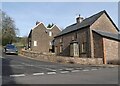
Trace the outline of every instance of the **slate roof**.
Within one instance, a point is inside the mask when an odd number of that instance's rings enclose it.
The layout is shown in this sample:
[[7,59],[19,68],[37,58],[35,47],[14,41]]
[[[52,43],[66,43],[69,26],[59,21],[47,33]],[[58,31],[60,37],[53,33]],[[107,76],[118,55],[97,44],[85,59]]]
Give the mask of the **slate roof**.
[[74,31],[85,27],[90,26],[104,13],[105,13],[110,20],[116,28],[118,30],[119,32],[119,30],[114,23],[105,10],[102,11],[92,16],[85,19],[80,23],[76,23],[71,25],[67,27],[61,32],[55,37],[57,37],[68,33]]
[[119,33],[117,34],[112,33],[108,32],[104,32],[99,30],[93,30],[91,31],[95,32],[100,35],[104,37],[111,38],[109,39],[114,39],[120,41],[120,34]]

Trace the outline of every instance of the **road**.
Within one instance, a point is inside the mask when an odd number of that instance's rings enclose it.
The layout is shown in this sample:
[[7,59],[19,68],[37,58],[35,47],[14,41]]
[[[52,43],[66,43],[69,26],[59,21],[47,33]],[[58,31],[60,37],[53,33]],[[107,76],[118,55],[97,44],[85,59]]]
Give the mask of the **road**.
[[67,64],[63,64],[47,62],[38,61],[29,59],[21,56],[11,55],[5,55],[4,58],[0,58],[2,59],[2,83],[5,84],[117,84],[118,82],[118,68],[116,67],[107,67],[91,66],[83,65]]

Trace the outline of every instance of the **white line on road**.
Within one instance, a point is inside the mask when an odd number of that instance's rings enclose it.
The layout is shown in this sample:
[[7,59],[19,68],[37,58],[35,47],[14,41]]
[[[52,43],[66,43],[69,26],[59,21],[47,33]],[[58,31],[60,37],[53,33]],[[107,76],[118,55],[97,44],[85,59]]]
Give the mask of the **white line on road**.
[[56,74],[56,72],[49,72],[46,74]]
[[74,71],[70,71],[73,72],[79,72],[81,70],[72,70]]
[[56,70],[49,68],[44,68],[51,71],[56,71]]
[[25,76],[25,74],[20,74],[16,75],[10,75],[10,77],[18,77]]
[[33,75],[44,75],[44,73],[33,73]]
[[87,69],[83,69],[85,70],[81,70],[84,71],[90,71]]
[[59,73],[68,73],[70,71],[62,71]]
[[73,68],[67,68],[64,70],[73,70]]

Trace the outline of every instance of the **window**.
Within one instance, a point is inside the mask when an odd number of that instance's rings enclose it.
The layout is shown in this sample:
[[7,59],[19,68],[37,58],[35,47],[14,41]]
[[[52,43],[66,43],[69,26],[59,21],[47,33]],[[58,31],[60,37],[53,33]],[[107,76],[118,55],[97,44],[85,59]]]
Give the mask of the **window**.
[[72,41],[76,40],[75,39],[74,34],[72,37]]
[[49,31],[49,36],[52,36],[52,33],[53,32]]
[[86,42],[83,42],[81,46],[81,53],[86,53]]
[[62,44],[60,47],[60,54],[62,51]]
[[77,32],[75,32],[72,37],[72,41],[76,41],[77,39]]
[[61,37],[60,39],[60,43],[62,43],[63,42],[63,38]]
[[75,34],[75,40],[77,40],[77,31]]
[[49,42],[50,47],[52,44],[52,42]]
[[37,41],[34,41],[34,46],[37,46]]
[[28,46],[30,49],[31,45],[31,41],[30,40]]

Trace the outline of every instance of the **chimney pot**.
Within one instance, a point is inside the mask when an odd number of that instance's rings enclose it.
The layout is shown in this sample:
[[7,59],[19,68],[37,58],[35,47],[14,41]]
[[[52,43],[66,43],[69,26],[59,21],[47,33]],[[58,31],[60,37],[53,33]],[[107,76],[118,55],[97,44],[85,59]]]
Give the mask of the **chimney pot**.
[[36,21],[36,25],[40,23],[39,21]]
[[81,23],[84,19],[84,18],[80,16],[80,13],[79,15],[76,19],[76,23]]

